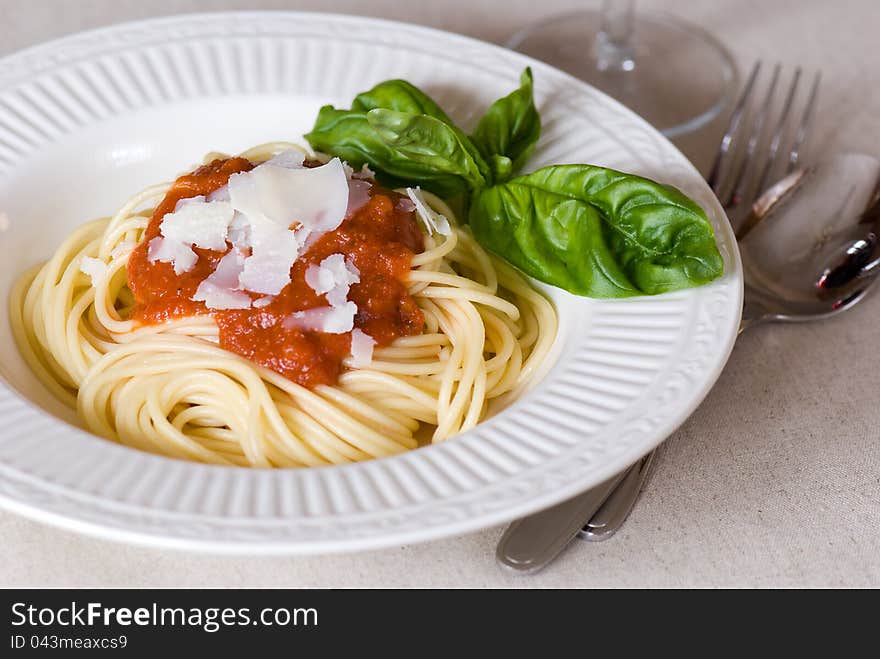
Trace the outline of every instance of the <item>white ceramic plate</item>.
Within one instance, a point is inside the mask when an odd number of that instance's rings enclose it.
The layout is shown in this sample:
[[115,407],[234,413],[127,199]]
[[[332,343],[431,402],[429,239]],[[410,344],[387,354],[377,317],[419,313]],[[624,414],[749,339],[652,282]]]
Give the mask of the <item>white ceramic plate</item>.
[[[309,553],[352,550],[426,540],[503,522],[558,502],[602,481],[656,446],[692,412],[716,380],[731,350],[741,310],[742,278],[734,238],[716,200],[691,164],[648,124],[603,94],[552,68],[496,46],[433,30],[364,18],[298,13],[238,13],[190,15],[120,25],[55,41],[0,60],[0,213],[0,289],[3,299],[0,334],[0,500],[8,508],[77,530],[151,544],[226,551]],[[391,458],[341,467],[271,471],[204,466],[141,453],[92,436],[37,383],[13,346],[5,299],[14,279],[27,267],[45,258],[79,222],[114,211],[129,195],[154,182],[171,179],[211,150],[231,152],[274,139],[299,139],[325,102],[346,107],[355,94],[386,78],[402,77],[426,89],[466,128],[491,101],[513,89],[524,66],[533,66],[544,132],[530,168],[565,162],[590,162],[643,174],[680,187],[702,205],[712,220],[727,271],[721,279],[702,288],[650,298],[598,302],[551,290],[562,321],[553,363],[539,385],[512,406],[454,440]]]

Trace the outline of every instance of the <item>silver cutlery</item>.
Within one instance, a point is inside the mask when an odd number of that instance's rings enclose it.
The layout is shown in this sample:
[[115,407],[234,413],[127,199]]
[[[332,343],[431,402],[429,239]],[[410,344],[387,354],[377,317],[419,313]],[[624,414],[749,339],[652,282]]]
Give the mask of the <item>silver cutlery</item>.
[[[861,154],[842,154],[802,169],[795,169],[812,122],[820,76],[814,78],[794,132],[785,162],[779,163],[780,147],[791,127],[793,106],[801,76],[800,68],[794,73],[770,136],[764,128],[774,109],[781,68],[777,65],[757,110],[750,111],[761,69],[760,61],[753,68],[731,117],[707,180],[737,230],[745,277],[745,301],[739,333],[762,322],[797,322],[829,317],[851,308],[863,298],[874,281],[880,262],[880,160]],[[576,535],[595,542],[611,537],[622,525],[632,509],[649,474],[656,449],[621,474],[574,498],[510,524],[499,542],[496,555],[501,564],[522,573],[532,573],[547,565]],[[761,190],[781,167],[786,175],[756,200],[754,190]],[[745,148],[739,146],[747,130]]]
[[541,569],[554,559],[579,531],[585,522],[602,504],[609,494],[620,482],[624,475],[620,473],[584,493],[555,506],[547,511],[522,518],[513,522],[506,531],[498,547],[497,557],[502,564],[521,573],[532,573]]
[[586,524],[578,530],[577,536],[590,541],[601,541],[609,538],[620,528],[632,509],[650,473],[656,452],[655,448],[623,473],[620,482],[599,507]]
[[[845,311],[860,301],[880,270],[880,160],[867,154],[845,153],[821,161],[815,165],[797,170],[767,190],[755,203],[741,225],[738,236],[746,280],[745,300],[739,332],[763,322],[802,322],[826,318]],[[629,469],[598,510],[578,533],[579,537],[593,542],[608,539],[619,529],[632,509],[648,475],[654,454],[653,450]],[[772,222],[761,222],[772,215]]]

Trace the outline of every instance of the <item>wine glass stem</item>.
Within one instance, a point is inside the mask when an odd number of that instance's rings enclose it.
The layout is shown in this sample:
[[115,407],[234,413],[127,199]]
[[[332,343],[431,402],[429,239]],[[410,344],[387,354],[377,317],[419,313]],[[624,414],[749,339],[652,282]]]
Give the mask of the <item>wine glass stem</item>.
[[593,54],[595,58],[597,68],[601,71],[610,73],[631,71],[635,67],[634,36],[634,20],[635,0],[603,0],[600,12],[600,27],[593,45]]

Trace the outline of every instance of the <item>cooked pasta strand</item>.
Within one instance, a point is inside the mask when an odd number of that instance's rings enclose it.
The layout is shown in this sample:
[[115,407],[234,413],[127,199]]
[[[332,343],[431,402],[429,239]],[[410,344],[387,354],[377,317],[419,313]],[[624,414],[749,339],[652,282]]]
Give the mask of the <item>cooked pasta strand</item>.
[[[353,370],[349,359],[337,385],[308,389],[218,346],[218,328],[210,316],[197,316],[144,327],[127,318],[134,301],[125,275],[128,257],[146,229],[153,208],[170,187],[160,183],[134,196],[112,217],[88,222],[71,233],[46,263],[23,274],[10,296],[12,328],[19,349],[38,378],[63,402],[76,409],[84,425],[94,433],[141,450],[214,464],[260,467],[295,467],[337,464],[391,455],[417,447],[421,426],[430,425],[431,441],[443,441],[473,426],[483,418],[492,399],[511,396],[525,386],[550,349],[558,328],[554,307],[515,270],[481,248],[466,229],[457,225],[452,210],[436,196],[424,193],[428,204],[452,221],[452,234],[427,236],[425,251],[413,257],[409,288],[425,316],[425,333],[398,339],[389,347],[377,348],[370,365]],[[252,148],[241,155],[261,161],[296,144],[273,143]],[[107,266],[93,281],[80,268],[85,257],[98,259]]]

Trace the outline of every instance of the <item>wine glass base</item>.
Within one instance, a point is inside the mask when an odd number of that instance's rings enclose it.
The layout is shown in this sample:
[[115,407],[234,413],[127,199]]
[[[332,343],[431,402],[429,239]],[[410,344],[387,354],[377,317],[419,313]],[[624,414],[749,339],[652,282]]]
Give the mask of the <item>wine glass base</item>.
[[602,59],[598,57],[596,45],[602,20],[598,11],[584,10],[559,16],[525,28],[513,36],[506,45],[574,75],[613,97],[636,112],[670,138],[685,134],[710,122],[732,101],[736,87],[736,70],[731,55],[715,38],[700,28],[678,18],[658,13],[635,11],[632,41],[633,57],[616,68],[601,69]]

